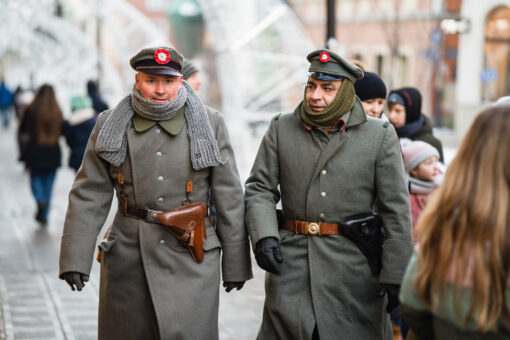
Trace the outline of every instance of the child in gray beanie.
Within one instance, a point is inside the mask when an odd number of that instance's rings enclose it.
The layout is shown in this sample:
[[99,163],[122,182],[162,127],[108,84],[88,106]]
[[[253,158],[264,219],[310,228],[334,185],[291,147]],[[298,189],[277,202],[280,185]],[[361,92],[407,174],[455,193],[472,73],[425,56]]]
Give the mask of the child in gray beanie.
[[[414,227],[425,206],[425,205],[431,194],[439,184],[442,177],[438,163],[439,153],[437,149],[431,145],[422,141],[412,141],[408,139],[401,139],[401,146],[405,169],[409,183],[410,198],[412,217],[412,223]],[[413,237],[414,240],[414,232]]]

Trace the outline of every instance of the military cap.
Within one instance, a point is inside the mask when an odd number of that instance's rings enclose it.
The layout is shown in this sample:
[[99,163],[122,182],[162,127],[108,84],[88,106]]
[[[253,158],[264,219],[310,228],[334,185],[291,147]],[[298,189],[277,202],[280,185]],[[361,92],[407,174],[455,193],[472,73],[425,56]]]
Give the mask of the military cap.
[[155,47],[151,48],[147,48],[143,49],[130,59],[130,66],[136,71],[150,74],[176,76],[182,76],[181,69],[182,71],[183,56],[174,49],[167,47]]
[[337,54],[327,49],[319,49],[308,54],[307,58],[310,63],[309,72],[312,72],[311,77],[321,80],[336,80],[346,78],[350,79],[354,83],[359,79],[363,78],[363,71],[351,62]]

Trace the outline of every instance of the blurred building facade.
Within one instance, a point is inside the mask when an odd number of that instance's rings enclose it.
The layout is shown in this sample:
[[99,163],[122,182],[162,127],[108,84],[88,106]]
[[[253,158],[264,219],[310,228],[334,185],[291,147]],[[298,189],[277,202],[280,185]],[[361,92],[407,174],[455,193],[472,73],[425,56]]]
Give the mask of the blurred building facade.
[[[461,139],[475,116],[481,108],[510,93],[510,0],[336,0],[336,44],[330,46],[348,57],[360,60],[366,65],[368,70],[376,72],[382,76],[389,88],[412,86],[419,88],[423,96],[423,112],[433,118],[436,124],[455,128],[457,140]],[[288,0],[316,45],[322,47],[326,45],[326,0]]]
[[[336,0],[336,42],[330,43],[330,48],[335,49],[349,58],[360,60],[371,71],[378,73],[385,81],[389,89],[405,86],[416,86],[423,95],[423,112],[436,119],[436,125],[452,125],[451,119],[453,115],[454,91],[458,33],[441,31],[441,21],[446,18],[457,18],[460,8],[461,0]],[[322,47],[326,45],[326,1],[306,0],[288,0],[291,6],[301,19],[315,44]]]
[[469,32],[460,36],[459,45],[457,74],[456,93],[455,125],[459,136],[463,135],[467,130],[473,119],[483,105],[489,105],[502,96],[510,95],[510,0],[486,0],[482,1],[470,0],[463,0],[460,14],[470,22]]

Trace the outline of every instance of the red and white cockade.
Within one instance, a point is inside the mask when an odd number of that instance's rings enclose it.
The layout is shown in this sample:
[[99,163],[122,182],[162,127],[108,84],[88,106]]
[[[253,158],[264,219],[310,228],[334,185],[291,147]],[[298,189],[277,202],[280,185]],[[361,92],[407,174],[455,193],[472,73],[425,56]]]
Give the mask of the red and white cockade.
[[323,53],[320,53],[319,58],[320,56],[320,61],[323,62],[328,62],[330,60],[330,56],[329,53],[325,52],[321,52]]
[[170,54],[167,50],[163,49],[157,49],[154,54],[155,61],[159,64],[167,64],[170,60]]

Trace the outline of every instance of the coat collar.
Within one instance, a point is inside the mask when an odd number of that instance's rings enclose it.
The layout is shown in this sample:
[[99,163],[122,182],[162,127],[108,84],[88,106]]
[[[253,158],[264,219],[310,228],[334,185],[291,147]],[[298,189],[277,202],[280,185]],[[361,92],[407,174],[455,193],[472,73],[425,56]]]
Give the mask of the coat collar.
[[353,108],[350,112],[349,114],[350,116],[345,118],[347,121],[346,129],[350,128],[351,127],[365,123],[367,120],[366,114],[365,113],[361,102],[359,98],[356,95],[356,100]]
[[157,124],[161,126],[161,128],[168,132],[170,134],[175,136],[180,132],[184,125],[186,121],[183,107],[178,111],[174,117],[168,120],[162,121],[154,121],[144,118],[137,114],[133,118],[133,124],[135,131],[140,133],[145,131]]

